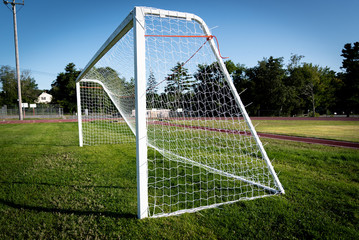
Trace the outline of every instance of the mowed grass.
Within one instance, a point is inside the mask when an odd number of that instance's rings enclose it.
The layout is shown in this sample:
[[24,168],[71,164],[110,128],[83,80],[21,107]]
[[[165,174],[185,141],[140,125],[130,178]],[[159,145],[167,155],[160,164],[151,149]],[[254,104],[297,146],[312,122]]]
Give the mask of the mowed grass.
[[294,136],[309,137],[319,138],[326,139],[347,141],[354,142],[359,142],[359,121],[341,121],[309,120],[254,120],[252,124],[256,125],[256,129],[258,132],[288,135]]
[[309,238],[340,239],[358,239],[359,211],[359,150],[323,146],[266,139],[266,147],[269,157],[274,160],[273,164],[286,191],[285,195],[240,202],[194,213],[172,217],[138,220],[136,216],[136,169],[135,144],[105,145],[79,148],[78,144],[77,123],[40,123],[38,124],[18,124],[0,125],[0,239],[104,239],[113,238],[136,239],[260,239],[290,238],[299,239]]
[[[309,137],[325,139],[346,141],[353,142],[359,142],[359,121],[341,121],[319,120],[277,120],[253,120],[252,122],[257,132],[262,133],[268,133],[304,137]],[[240,129],[241,130],[249,131],[249,128],[243,120],[239,122],[226,120],[207,120],[203,121],[191,120],[179,120],[170,122],[178,124],[224,129],[236,130]]]

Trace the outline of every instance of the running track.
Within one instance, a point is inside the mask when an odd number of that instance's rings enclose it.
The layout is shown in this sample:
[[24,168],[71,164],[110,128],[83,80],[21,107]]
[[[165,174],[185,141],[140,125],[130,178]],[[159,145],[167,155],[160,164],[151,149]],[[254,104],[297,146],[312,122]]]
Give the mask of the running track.
[[[284,140],[300,142],[315,144],[327,145],[332,146],[352,148],[359,149],[359,143],[340,141],[321,139],[315,138],[299,137],[282,135],[263,133],[258,133],[259,138],[268,138]],[[176,124],[161,122],[154,122],[154,124],[168,125],[173,126],[179,127],[200,129],[209,131],[222,132],[226,132],[234,134],[251,135],[249,132],[243,132],[232,130],[223,129],[219,129],[197,126],[193,126]],[[282,118],[278,117],[274,118],[267,118],[261,117],[259,118],[253,117],[252,120],[310,120],[339,121],[337,120],[346,121],[359,121],[359,118],[298,118]],[[51,120],[45,119],[47,120],[24,120],[21,122],[18,120],[8,120],[0,121],[0,124],[37,123],[65,122],[77,122],[77,119],[49,119]]]

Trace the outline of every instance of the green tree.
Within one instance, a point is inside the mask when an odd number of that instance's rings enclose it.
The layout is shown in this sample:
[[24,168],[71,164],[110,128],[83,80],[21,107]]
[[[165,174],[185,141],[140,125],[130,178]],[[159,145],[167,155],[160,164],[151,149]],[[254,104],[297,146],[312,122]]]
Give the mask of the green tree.
[[[227,107],[236,104],[234,98],[230,97],[231,93],[229,88],[217,62],[213,62],[212,64],[208,65],[198,65],[197,71],[194,75],[197,83],[193,94],[194,102],[198,104],[193,104],[190,108],[194,111],[196,116],[209,117],[223,117],[229,114],[233,111],[232,113],[236,112],[238,108],[233,108]],[[236,66],[230,62],[226,62],[231,66],[228,69],[230,74],[233,74],[236,69]]]
[[321,90],[320,77],[320,69],[318,66],[314,66],[310,63],[304,63],[302,68],[301,68],[303,75],[304,81],[304,85],[302,89],[302,93],[310,103],[311,110],[312,112],[312,116],[314,117],[316,112],[316,108],[318,105],[318,96]]
[[290,62],[287,67],[288,75],[284,82],[286,86],[286,100],[288,111],[292,114],[299,114],[306,113],[310,109],[311,116],[315,116],[317,112],[323,113],[327,113],[332,110],[336,100],[335,95],[335,89],[338,84],[338,80],[335,75],[335,72],[331,70],[327,67],[323,68],[317,65],[313,65],[312,63],[302,63],[301,60],[304,56],[292,55]]
[[283,81],[286,76],[286,72],[283,66],[283,58],[275,58],[271,57],[265,58],[261,61],[259,61],[257,66],[247,69],[246,74],[248,78],[254,85],[252,90],[253,92],[253,109],[256,111],[260,111],[260,115],[281,115],[282,113],[285,101],[285,86]]
[[[0,97],[0,105],[17,105],[18,97],[18,92],[17,81],[15,78],[15,70],[9,66],[1,66],[0,71],[0,82],[1,86]],[[33,103],[37,98],[41,91],[39,90],[35,80],[31,75],[31,72],[28,70],[23,70],[20,77],[21,85],[22,98],[22,102],[27,103]]]
[[23,102],[32,103],[36,100],[42,91],[38,89],[38,85],[36,83],[34,78],[32,77],[31,76],[31,72],[28,70],[23,70],[21,73],[21,84],[22,96]]
[[193,83],[193,79],[191,75],[188,73],[188,69],[187,69],[182,66],[184,64],[178,62],[176,66],[170,70],[173,72],[167,76],[167,85],[165,88],[165,92],[168,93],[178,96],[185,92],[190,90]]
[[93,67],[89,73],[88,72],[87,77],[100,80],[110,89],[116,89],[116,91],[120,91],[119,95],[120,94],[124,95],[123,94],[127,92],[128,83],[126,83],[126,79],[124,77],[120,77],[120,75],[113,68],[109,67],[101,67],[99,68]]
[[147,81],[147,93],[156,94],[158,90],[157,81],[155,77],[153,72],[150,69],[150,73]]
[[147,80],[147,88],[146,92],[147,104],[147,108],[155,108],[160,106],[159,101],[159,95],[157,94],[158,90],[158,84],[153,72],[150,69],[150,73],[149,76]]
[[17,102],[18,97],[17,90],[17,83],[15,79],[15,71],[9,66],[2,66],[0,69],[0,80],[1,84],[0,101],[0,106],[5,105],[16,104]]
[[317,100],[318,104],[318,112],[322,114],[328,114],[334,111],[334,109],[337,104],[338,99],[336,96],[337,89],[341,88],[340,87],[341,82],[337,77],[335,71],[331,70],[327,67],[326,67],[318,69],[320,70],[320,80],[318,90],[319,88]]
[[284,84],[286,89],[285,93],[285,99],[286,99],[284,107],[284,112],[288,115],[293,116],[291,115],[302,114],[305,108],[305,104],[306,100],[304,98],[302,94],[302,89],[304,88],[305,82],[302,69],[301,70],[302,65],[301,61],[305,56],[293,54],[290,59],[289,63],[287,66],[287,76],[284,80]]
[[173,110],[179,108],[180,106],[178,105],[180,100],[181,101],[184,97],[184,95],[188,95],[191,90],[192,92],[195,80],[188,72],[188,69],[187,69],[183,67],[183,63],[178,62],[176,66],[170,70],[173,72],[167,76],[166,81],[167,79],[167,84],[164,90],[166,94],[168,100],[167,101],[168,103],[166,107],[173,109]]
[[[244,105],[247,105],[246,110],[252,116],[255,112],[252,105],[254,97],[255,90],[254,85],[254,83],[246,74],[248,70],[243,64],[238,64],[234,67],[232,66],[228,69],[233,80],[234,85],[237,91],[240,95],[240,97]],[[226,61],[226,67],[228,61]],[[229,70],[230,69],[232,69],[232,71]]]
[[65,68],[65,72],[59,73],[55,81],[51,84],[51,88],[50,93],[53,97],[54,102],[59,104],[63,107],[65,112],[72,112],[76,111],[76,79],[80,73],[80,71],[76,70],[74,63],[69,63]]
[[343,83],[342,87],[338,93],[341,100],[340,105],[344,110],[348,117],[352,112],[359,113],[359,42],[355,42],[354,44],[347,43],[342,50],[341,56],[344,58],[342,64],[341,68],[345,70],[344,74],[339,75]]

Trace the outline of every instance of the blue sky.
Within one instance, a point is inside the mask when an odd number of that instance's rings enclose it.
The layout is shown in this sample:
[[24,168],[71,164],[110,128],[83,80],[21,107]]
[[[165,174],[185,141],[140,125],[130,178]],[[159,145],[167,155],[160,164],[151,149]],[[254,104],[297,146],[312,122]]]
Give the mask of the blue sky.
[[[201,17],[218,38],[222,55],[230,58],[233,62],[243,64],[248,67],[252,67],[265,57],[284,57],[284,62],[288,63],[291,54],[305,55],[304,61],[326,67],[338,72],[342,62],[341,51],[344,44],[359,41],[359,0],[304,0],[300,1],[284,0],[230,0],[226,1],[200,0],[163,1],[109,0],[105,1],[79,0],[74,1],[52,0],[39,0],[33,1],[25,0],[25,5],[18,13],[18,26],[20,61],[20,68],[30,70],[40,89],[50,89],[52,83],[69,62],[73,62],[80,69],[84,67],[104,42],[133,8],[135,6],[145,6],[193,13]],[[6,65],[15,66],[12,12],[2,3],[0,9],[0,65]]]

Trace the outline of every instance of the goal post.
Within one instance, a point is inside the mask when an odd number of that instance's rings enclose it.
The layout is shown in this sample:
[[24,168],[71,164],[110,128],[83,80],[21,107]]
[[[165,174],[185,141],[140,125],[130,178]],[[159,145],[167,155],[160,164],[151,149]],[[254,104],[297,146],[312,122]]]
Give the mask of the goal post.
[[147,137],[146,114],[147,114],[146,107],[146,87],[145,44],[145,17],[142,12],[142,8],[136,8],[133,10],[134,14],[134,26],[135,68],[135,106],[136,128],[136,155],[137,163],[136,167],[137,175],[137,191],[138,213],[138,218],[143,218],[148,217],[148,179],[147,172],[148,174],[147,161]]
[[137,198],[138,218],[168,216],[210,208],[225,204],[284,193],[283,188],[240,98],[220,54],[218,44],[203,20],[194,14],[142,7],[135,7],[103,45],[79,75],[76,81],[80,146],[102,144],[136,144]]

